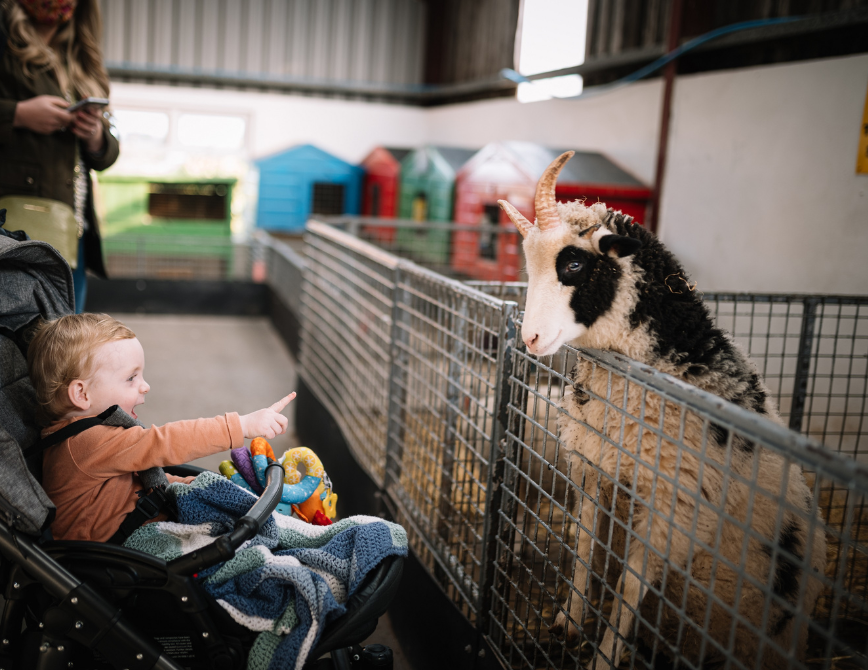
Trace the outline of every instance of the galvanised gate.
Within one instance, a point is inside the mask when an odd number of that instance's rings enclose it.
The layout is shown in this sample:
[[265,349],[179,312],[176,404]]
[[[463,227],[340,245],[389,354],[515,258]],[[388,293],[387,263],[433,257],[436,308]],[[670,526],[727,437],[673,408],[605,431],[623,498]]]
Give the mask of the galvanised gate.
[[[303,378],[339,425],[356,458],[380,488],[396,520],[406,526],[414,552],[458,609],[480,631],[504,666],[518,668],[580,667],[592,658],[611,622],[626,614],[625,583],[636,583],[644,595],[623,638],[620,667],[759,667],[763,659],[790,668],[864,668],[868,659],[868,526],[864,423],[868,329],[865,299],[822,296],[705,295],[718,320],[749,351],[779,401],[788,429],[617,354],[565,347],[555,356],[539,359],[526,355],[519,339],[521,285],[465,284],[401,259],[331,227],[311,221],[306,238],[302,306],[301,366]],[[578,356],[589,363],[607,391],[591,399],[605,407],[607,423],[597,436],[613,455],[654,482],[652,489],[692,498],[719,517],[717,532],[702,540],[692,527],[679,526],[660,503],[633,497],[630,482],[610,478],[598,464],[577,459],[560,437],[557,416],[566,417],[559,404]],[[781,530],[785,514],[801,514],[812,528],[825,527],[827,553],[825,573],[812,572],[810,553],[775,544],[765,549],[794,579],[799,594],[817,588],[821,593],[810,613],[780,595],[775,574],[759,576],[721,541],[735,530],[752,542],[750,510],[760,499],[773,500]],[[758,463],[747,478],[707,454],[704,445],[682,441],[688,424],[702,433],[724,428],[732,441],[741,437],[801,468],[813,495],[810,512],[800,512],[784,501],[781,492],[759,486]],[[726,489],[744,496],[747,516],[734,515],[679,482],[677,467],[637,458],[635,439],[675,445],[680,453],[719,473]],[[645,565],[666,557],[645,532],[621,521],[643,507],[654,523],[663,523],[673,541],[689,542],[691,562],[686,568],[666,564],[662,580],[646,578]],[[581,633],[572,645],[552,633],[556,615],[579,598]],[[572,583],[581,535],[590,534],[593,549],[586,584]],[[782,610],[798,632],[784,647],[763,631]],[[267,256],[271,284],[289,261],[274,249]],[[746,644],[756,651],[748,657],[729,654],[735,644]],[[725,581],[734,585],[728,592],[712,585]],[[757,603],[747,615],[739,602]],[[578,512],[590,504],[590,517]]]

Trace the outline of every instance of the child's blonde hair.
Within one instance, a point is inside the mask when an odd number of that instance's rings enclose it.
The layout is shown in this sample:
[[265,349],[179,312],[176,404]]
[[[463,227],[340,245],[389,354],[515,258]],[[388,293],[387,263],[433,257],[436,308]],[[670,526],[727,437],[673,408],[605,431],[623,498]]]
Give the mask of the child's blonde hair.
[[121,322],[106,314],[85,313],[64,316],[52,321],[45,321],[38,326],[28,348],[28,365],[30,378],[35,390],[39,409],[38,418],[43,425],[47,425],[61,418],[74,409],[68,395],[68,387],[75,379],[85,379],[93,373],[94,355],[98,347],[108,342],[135,338],[135,334]]

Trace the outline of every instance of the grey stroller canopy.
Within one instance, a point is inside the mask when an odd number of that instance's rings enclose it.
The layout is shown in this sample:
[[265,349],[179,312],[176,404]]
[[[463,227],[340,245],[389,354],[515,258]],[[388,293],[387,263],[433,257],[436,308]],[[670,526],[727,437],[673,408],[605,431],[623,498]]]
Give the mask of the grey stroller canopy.
[[0,471],[0,515],[11,527],[29,534],[39,534],[53,519],[54,507],[33,476],[41,472],[41,455],[32,458],[28,464],[21,453],[38,439],[39,433],[35,415],[36,402],[35,393],[29,379],[26,361],[28,334],[41,318],[52,319],[74,311],[74,297],[71,270],[59,253],[47,243],[29,240],[18,241],[0,229],[0,457],[4,466]]

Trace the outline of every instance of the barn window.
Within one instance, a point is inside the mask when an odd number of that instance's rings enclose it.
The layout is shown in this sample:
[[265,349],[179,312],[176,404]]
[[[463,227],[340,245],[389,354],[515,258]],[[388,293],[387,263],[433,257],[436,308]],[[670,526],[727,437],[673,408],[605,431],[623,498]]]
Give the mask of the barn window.
[[167,113],[150,111],[117,109],[113,113],[114,121],[125,147],[134,146],[160,146],[166,143],[169,132],[169,117]]
[[245,140],[246,122],[242,117],[201,114],[183,114],[179,117],[177,131],[179,143],[188,147],[229,150],[242,148]]
[[225,184],[155,183],[151,183],[148,204],[148,213],[153,217],[171,219],[216,220],[227,220],[228,188]]
[[480,233],[479,242],[479,254],[481,258],[495,260],[497,256],[497,231],[500,212],[500,206],[496,205],[484,205],[483,212],[480,223],[484,230]]
[[329,183],[317,182],[313,184],[312,213],[324,215],[339,215],[344,213],[344,185]]

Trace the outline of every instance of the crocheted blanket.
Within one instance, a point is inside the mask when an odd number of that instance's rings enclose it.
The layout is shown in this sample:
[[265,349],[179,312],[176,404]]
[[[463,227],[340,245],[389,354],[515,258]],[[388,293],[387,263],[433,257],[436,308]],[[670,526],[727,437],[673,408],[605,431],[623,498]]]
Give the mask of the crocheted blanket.
[[[197,578],[203,586],[237,622],[254,631],[259,631],[248,660],[248,670],[301,669],[309,653],[315,646],[325,625],[345,611],[344,604],[369,572],[389,555],[407,555],[407,537],[401,526],[374,517],[356,516],[341,520],[329,526],[314,526],[289,516],[274,513],[256,536],[241,547],[234,558],[200,573]],[[167,489],[177,500],[178,522],[157,522],[139,528],[125,541],[125,546],[158,556],[168,561],[207,545],[216,537],[230,531],[236,519],[245,514],[256,500],[255,496],[215,473],[205,472],[189,484],[173,483]]]

